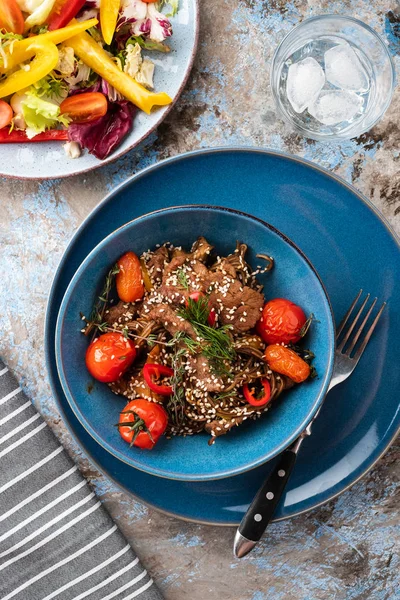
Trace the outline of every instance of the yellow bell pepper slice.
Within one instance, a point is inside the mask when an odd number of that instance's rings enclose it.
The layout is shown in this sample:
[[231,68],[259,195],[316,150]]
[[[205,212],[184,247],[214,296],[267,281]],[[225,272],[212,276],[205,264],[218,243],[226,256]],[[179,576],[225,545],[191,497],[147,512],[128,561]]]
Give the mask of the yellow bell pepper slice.
[[120,0],[100,0],[100,17],[101,29],[103,37],[107,45],[111,44],[115,32],[120,6]]
[[68,40],[68,46],[72,47],[75,53],[83,62],[104,79],[126,98],[149,115],[153,106],[162,106],[170,104],[172,100],[165,92],[155,93],[149,91],[124,72],[120,71],[116,64],[91,36],[86,33],[82,33]]
[[34,55],[34,51],[27,52],[27,49],[32,46],[32,43],[37,40],[39,41],[43,40],[51,42],[57,45],[82,32],[98,24],[98,20],[94,18],[80,23],[77,22],[64,28],[35,36],[29,37],[19,41],[16,41],[5,50],[5,57],[0,55],[0,75],[14,68]]
[[31,41],[31,46],[28,47],[26,54],[33,53],[34,57],[26,71],[22,68],[8,76],[5,80],[0,83],[0,98],[6,97],[26,88],[35,83],[50,73],[56,66],[58,62],[59,56],[58,50],[55,44],[48,41],[40,40]]

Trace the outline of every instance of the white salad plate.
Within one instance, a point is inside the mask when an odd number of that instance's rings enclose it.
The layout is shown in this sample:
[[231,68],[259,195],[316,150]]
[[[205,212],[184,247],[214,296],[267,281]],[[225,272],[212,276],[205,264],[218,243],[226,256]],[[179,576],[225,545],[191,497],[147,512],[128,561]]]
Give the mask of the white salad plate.
[[49,179],[65,177],[87,172],[114,161],[138,145],[162,122],[173,106],[185,86],[191,70],[198,45],[199,23],[199,11],[198,0],[180,0],[179,12],[171,19],[174,34],[167,40],[172,52],[167,54],[156,52],[145,52],[156,64],[154,79],[156,93],[164,90],[173,100],[172,104],[162,108],[155,108],[150,116],[140,111],[135,115],[132,131],[127,135],[119,147],[105,160],[99,160],[85,150],[79,159],[68,158],[61,142],[50,142],[11,144],[3,144],[1,148],[0,176],[24,179]]

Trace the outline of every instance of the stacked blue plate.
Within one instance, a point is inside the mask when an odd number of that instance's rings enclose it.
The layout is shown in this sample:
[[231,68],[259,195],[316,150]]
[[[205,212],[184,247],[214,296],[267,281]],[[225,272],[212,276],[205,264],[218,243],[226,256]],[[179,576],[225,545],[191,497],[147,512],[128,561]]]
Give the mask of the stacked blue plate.
[[261,218],[287,234],[311,260],[325,284],[337,319],[341,317],[358,290],[362,288],[388,302],[388,307],[355,373],[344,383],[331,392],[313,429],[313,435],[305,441],[294,471],[276,515],[277,519],[287,518],[311,509],[331,499],[349,487],[369,470],[390,445],[400,429],[398,394],[400,373],[394,366],[400,332],[400,320],[393,317],[400,302],[400,245],[393,232],[368,201],[346,183],[314,165],[297,158],[257,149],[217,149],[194,152],[170,159],[140,172],[110,194],[88,217],[75,234],[63,257],[52,286],[46,320],[46,355],[51,384],[60,411],[68,427],[92,462],[118,485],[141,501],[167,513],[194,521],[226,525],[238,524],[261,483],[271,468],[270,462],[239,475],[211,481],[180,481],[161,478],[142,472],[119,460],[100,445],[79,423],[62,391],[55,359],[55,327],[60,306],[69,282],[82,262],[98,243],[113,231],[140,215],[168,206],[191,204],[219,205],[241,210]]

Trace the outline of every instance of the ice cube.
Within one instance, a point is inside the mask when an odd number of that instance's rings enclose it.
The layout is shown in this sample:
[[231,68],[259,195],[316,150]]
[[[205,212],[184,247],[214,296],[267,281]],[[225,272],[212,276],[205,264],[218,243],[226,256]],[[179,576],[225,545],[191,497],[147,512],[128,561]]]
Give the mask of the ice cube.
[[325,77],[323,69],[315,59],[310,56],[298,62],[290,65],[288,73],[286,89],[288,99],[294,110],[298,113],[302,113],[310,103],[314,101],[322,89],[325,83]]
[[339,88],[350,91],[365,92],[369,90],[369,78],[356,53],[348,43],[335,46],[326,51],[324,57],[326,78],[328,82]]
[[327,90],[321,92],[318,98],[308,108],[308,112],[317,120],[321,123],[329,126],[338,124],[344,121],[350,121],[357,113],[361,107],[362,101],[354,92]]

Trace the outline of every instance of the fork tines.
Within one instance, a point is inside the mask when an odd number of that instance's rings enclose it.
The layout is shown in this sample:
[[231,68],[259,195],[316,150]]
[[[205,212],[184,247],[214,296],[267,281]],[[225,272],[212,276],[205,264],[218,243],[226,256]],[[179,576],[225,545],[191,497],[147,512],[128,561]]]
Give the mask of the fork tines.
[[371,324],[360,344],[352,357],[351,355],[373,311],[378,299],[375,297],[368,309],[359,326],[355,331],[355,328],[367,305],[371,295],[368,293],[345,331],[345,327],[357,305],[362,295],[363,291],[361,289],[338,327],[336,336],[337,346],[337,351],[342,352],[348,357],[358,360],[363,352],[371,336],[386,305],[386,302],[383,303],[376,315],[373,319]]

